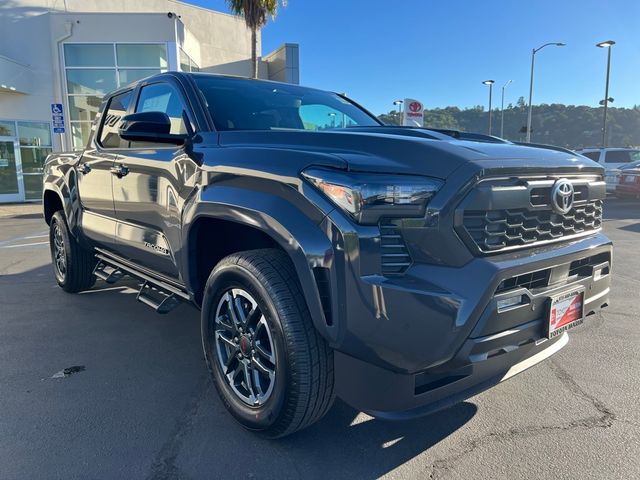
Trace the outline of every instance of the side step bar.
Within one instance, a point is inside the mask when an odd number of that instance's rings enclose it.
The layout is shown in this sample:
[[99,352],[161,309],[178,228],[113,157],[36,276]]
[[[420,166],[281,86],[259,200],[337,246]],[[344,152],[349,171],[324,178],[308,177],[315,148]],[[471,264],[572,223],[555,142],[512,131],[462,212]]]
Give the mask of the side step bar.
[[187,292],[179,287],[148,273],[142,271],[122,259],[116,258],[101,249],[96,249],[96,257],[98,261],[93,273],[99,278],[109,284],[115,283],[127,275],[142,282],[140,290],[135,298],[142,303],[152,308],[158,313],[162,314],[167,313],[177,307],[181,302],[185,301],[189,302],[191,298]]
[[137,300],[146,305],[154,309],[157,313],[164,314],[169,312],[179,305],[181,303],[181,299],[174,293],[167,294],[167,292],[160,289],[160,288],[145,281],[136,297]]

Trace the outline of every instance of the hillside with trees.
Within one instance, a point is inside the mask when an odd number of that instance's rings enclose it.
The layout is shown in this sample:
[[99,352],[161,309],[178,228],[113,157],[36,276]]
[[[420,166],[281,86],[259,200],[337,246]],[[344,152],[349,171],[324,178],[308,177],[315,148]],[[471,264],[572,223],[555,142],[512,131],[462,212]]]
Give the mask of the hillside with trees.
[[[601,142],[601,134],[603,108],[557,104],[533,105],[532,124],[532,142],[556,145],[574,149],[589,146],[599,146]],[[488,128],[488,112],[482,105],[471,108],[461,109],[457,107],[450,107],[425,110],[425,127],[456,129],[465,131],[486,133]],[[608,110],[608,146],[640,146],[640,105],[630,108],[615,108],[610,106]],[[521,96],[516,105],[509,104],[504,110],[504,138],[514,141],[524,141],[526,137],[527,104]],[[400,117],[397,111],[393,110],[388,113],[378,116],[384,123],[399,124]],[[493,112],[493,135],[500,136],[500,110],[496,108]]]

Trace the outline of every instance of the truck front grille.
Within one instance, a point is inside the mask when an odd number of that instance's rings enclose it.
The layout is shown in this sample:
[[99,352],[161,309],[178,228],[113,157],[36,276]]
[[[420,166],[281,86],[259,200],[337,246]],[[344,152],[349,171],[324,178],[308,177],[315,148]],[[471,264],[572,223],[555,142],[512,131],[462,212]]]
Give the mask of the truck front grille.
[[531,211],[526,209],[478,211],[465,211],[464,218],[464,227],[482,252],[490,252],[520,247],[524,247],[538,243],[546,243],[597,231],[602,227],[602,201],[598,200],[579,207],[575,207],[566,214],[561,214],[551,211]]
[[531,247],[543,244],[568,240],[599,231],[602,227],[602,200],[605,195],[605,184],[599,176],[585,176],[569,178],[574,188],[573,205],[569,212],[562,214],[554,210],[551,204],[551,193],[557,178],[541,177],[486,179],[478,183],[461,204],[458,211],[456,229],[467,244],[481,254],[487,254]]

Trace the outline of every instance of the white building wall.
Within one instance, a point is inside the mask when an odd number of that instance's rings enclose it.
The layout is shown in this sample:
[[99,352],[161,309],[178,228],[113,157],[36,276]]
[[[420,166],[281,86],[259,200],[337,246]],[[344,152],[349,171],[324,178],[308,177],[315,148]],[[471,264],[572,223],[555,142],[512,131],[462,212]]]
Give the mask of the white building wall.
[[[12,0],[4,7],[19,11],[25,15],[32,15],[48,11],[64,12],[65,8],[70,12],[106,12],[129,13],[152,12],[166,14],[170,12],[178,14],[183,22],[200,45],[201,58],[193,60],[200,60],[199,66],[204,67],[232,63],[245,60],[251,56],[251,42],[249,32],[246,27],[243,20],[235,16],[206,9],[174,0]],[[258,51],[260,55],[261,39],[258,35]]]
[[[0,0],[0,120],[51,122],[51,103],[65,104],[66,132],[64,143],[58,135],[53,135],[53,150],[71,149],[70,129],[62,44],[67,43],[166,43],[170,71],[179,69],[180,48],[205,72],[249,76],[251,72],[251,36],[242,19],[235,16],[202,8],[174,0]],[[260,61],[258,76],[298,84],[298,45],[286,44]],[[260,35],[258,35],[258,56],[261,52]]]
[[[48,16],[23,16],[17,15],[5,16],[0,13],[0,54],[26,66],[26,74],[30,76],[29,84],[30,92],[26,93],[15,93],[8,91],[0,90],[0,118],[20,120],[44,120],[50,118],[49,105],[53,99],[54,86],[52,52],[50,45],[51,33]],[[0,71],[0,79],[4,75]]]

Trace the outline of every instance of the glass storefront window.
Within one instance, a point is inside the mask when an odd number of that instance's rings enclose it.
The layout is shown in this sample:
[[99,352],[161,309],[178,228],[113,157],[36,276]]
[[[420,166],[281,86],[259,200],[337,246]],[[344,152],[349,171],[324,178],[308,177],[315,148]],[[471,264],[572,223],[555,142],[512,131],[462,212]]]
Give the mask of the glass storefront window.
[[117,88],[117,81],[114,69],[67,69],[67,88],[68,94],[87,94],[94,95],[98,94],[103,95]]
[[51,147],[45,148],[41,148],[21,147],[20,150],[23,174],[27,174],[33,173],[42,174],[44,162],[46,158],[52,151]]
[[166,45],[162,44],[116,44],[117,60],[117,64],[121,67],[157,67],[164,68],[168,67]]
[[51,135],[50,124],[45,122],[28,122],[18,121],[18,133],[20,145],[25,146],[51,146]]
[[13,141],[0,141],[0,195],[10,195],[19,193],[19,187],[17,174],[16,157]]
[[68,67],[108,67],[115,66],[115,62],[113,44],[64,44],[65,64]]
[[119,77],[119,82],[120,86],[124,86],[141,79],[167,70],[155,69],[120,69],[118,73]]
[[91,44],[64,44],[66,78],[67,82],[67,96],[68,118],[70,122],[70,132],[74,149],[82,149],[86,145],[94,118],[99,110],[103,95],[137,80],[168,70],[169,65],[166,43],[141,44],[123,43]]
[[30,200],[39,199],[42,195],[42,180],[43,166],[47,156],[52,152],[52,148],[44,148],[22,147],[20,148],[23,176],[23,180],[25,199]]
[[72,121],[87,121],[92,122],[99,110],[102,101],[102,97],[90,96],[69,96],[69,116]]
[[71,131],[73,143],[73,150],[79,150],[84,149],[88,140],[91,130],[92,122],[71,122]]
[[8,136],[15,137],[16,135],[15,125],[13,121],[0,121],[0,136]]
[[180,50],[180,70],[184,72],[188,72],[190,71],[189,58],[187,54],[181,49]]
[[180,70],[184,72],[199,72],[200,68],[194,61],[181,47],[179,52],[180,58]]

